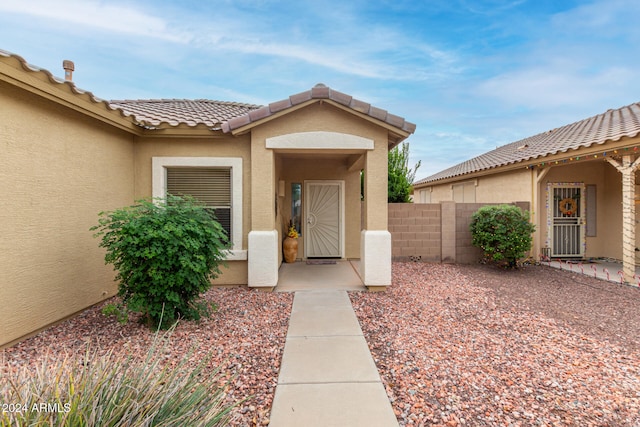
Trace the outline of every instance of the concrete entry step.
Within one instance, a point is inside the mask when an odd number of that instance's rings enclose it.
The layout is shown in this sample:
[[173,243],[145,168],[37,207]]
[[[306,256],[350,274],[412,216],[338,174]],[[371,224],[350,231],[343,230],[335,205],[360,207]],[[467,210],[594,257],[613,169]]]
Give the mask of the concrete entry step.
[[339,260],[334,264],[324,264],[310,265],[303,261],[292,263],[283,263],[280,267],[278,274],[278,281],[275,291],[280,292],[290,292],[310,290],[327,290],[331,289],[346,290],[360,290],[365,291],[366,289],[357,270],[357,262],[346,260]]
[[279,376],[270,418],[270,427],[302,426],[363,426],[397,427],[398,424],[346,291],[334,290],[296,291]]

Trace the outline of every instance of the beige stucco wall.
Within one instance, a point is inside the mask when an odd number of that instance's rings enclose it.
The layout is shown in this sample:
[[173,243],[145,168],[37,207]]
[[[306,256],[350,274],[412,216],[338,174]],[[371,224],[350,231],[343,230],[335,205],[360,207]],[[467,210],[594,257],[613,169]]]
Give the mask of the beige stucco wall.
[[476,189],[476,203],[508,203],[518,201],[524,201],[531,202],[533,189],[531,184],[532,180],[532,175],[530,170],[522,168],[517,170],[501,174],[479,177]]
[[[136,137],[135,148],[135,195],[136,199],[152,196],[152,157],[238,157],[243,159],[243,234],[242,249],[247,249],[247,234],[251,227],[251,213],[252,195],[250,190],[251,186],[251,179],[250,140],[249,136],[234,137],[230,136],[222,137],[197,138],[150,136]],[[225,267],[220,268],[223,274],[212,282],[217,285],[228,285],[247,284],[247,261],[227,261]]]
[[578,182],[596,186],[596,236],[586,238],[585,257],[609,257],[621,259],[622,253],[621,239],[622,227],[621,196],[621,178],[619,173],[608,163],[601,161],[593,161],[591,162],[580,162],[556,167],[552,167],[540,184],[540,192],[541,196],[537,207],[543,214],[540,225],[542,241],[544,243],[549,233],[546,214],[548,201],[547,184],[552,183],[573,183]]
[[[353,168],[349,171],[348,166],[352,160],[349,156],[360,155],[366,156],[376,161],[372,164],[376,169],[368,183],[371,196],[369,223],[381,230],[386,230],[387,224],[386,194],[387,190],[386,182],[388,134],[385,129],[330,104],[324,102],[309,105],[252,129],[252,156],[254,174],[259,174],[256,184],[267,182],[273,183],[267,190],[256,189],[261,195],[262,201],[259,207],[254,199],[253,211],[254,218],[265,218],[263,227],[269,228],[268,221],[272,221],[272,229],[277,229],[282,240],[290,215],[290,183],[316,179],[336,179],[345,181],[345,257],[357,259],[360,255],[360,233],[361,213],[359,168]],[[274,150],[265,148],[267,138],[283,135],[315,131],[325,131],[360,136],[374,141],[375,151],[341,152],[337,150]],[[285,181],[286,196],[282,202],[282,217],[276,218],[274,205],[280,179]],[[268,152],[274,153],[276,158],[276,167],[274,177],[268,171],[268,166],[271,162]],[[304,252],[304,237],[299,244],[299,258]],[[257,156],[265,159],[260,167],[256,164]]]
[[97,224],[98,212],[128,205],[134,197],[133,164],[133,138],[129,135],[24,91],[0,82],[0,164],[0,199],[2,203],[0,216],[0,345],[6,344],[85,308],[115,294],[117,289],[112,268],[104,264],[104,253],[89,228]]
[[[455,183],[468,183],[475,186],[475,199],[474,203],[510,203],[516,201],[532,201],[532,175],[530,170],[524,168],[499,174],[481,176],[477,178],[461,180]],[[453,201],[453,196],[452,183],[436,185],[431,187],[431,203],[439,203],[443,201]]]
[[[532,212],[532,220],[537,223],[537,227],[533,252],[537,257],[541,248],[548,244],[549,232],[547,216],[548,199],[547,184],[552,183],[582,183],[596,186],[596,226],[597,232],[596,236],[587,236],[585,257],[611,257],[620,259],[622,255],[621,238],[622,229],[621,198],[621,178],[616,169],[601,159],[587,162],[561,163],[550,168],[538,185],[538,199]],[[534,198],[534,183],[536,179],[536,170],[522,168],[513,171],[470,179],[461,180],[460,182],[473,182],[476,186],[476,203],[497,203],[521,201],[531,202]],[[451,183],[432,186],[431,203],[452,200]]]

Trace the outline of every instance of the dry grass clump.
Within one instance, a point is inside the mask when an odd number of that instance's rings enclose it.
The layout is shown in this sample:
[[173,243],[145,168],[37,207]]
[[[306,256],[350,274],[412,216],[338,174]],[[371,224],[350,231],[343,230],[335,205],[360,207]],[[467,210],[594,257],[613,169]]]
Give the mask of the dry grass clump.
[[171,426],[179,425],[200,426],[221,426],[229,424],[232,407],[224,404],[228,384],[220,370],[209,368],[208,357],[202,360],[194,367],[188,363],[192,354],[187,354],[176,364],[166,363],[165,353],[170,343],[170,333],[162,336],[157,335],[144,360],[136,360],[131,357],[116,356],[112,350],[101,356],[87,348],[81,356],[46,357],[34,368],[25,367],[3,379],[0,385],[0,401],[3,405],[0,421],[1,426],[21,426],[40,425],[63,426]]

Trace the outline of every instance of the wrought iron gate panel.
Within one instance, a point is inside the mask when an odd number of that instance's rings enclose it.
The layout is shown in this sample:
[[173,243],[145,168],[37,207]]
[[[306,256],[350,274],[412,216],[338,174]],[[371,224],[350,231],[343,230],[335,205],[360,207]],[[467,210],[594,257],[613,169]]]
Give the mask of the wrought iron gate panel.
[[579,257],[583,256],[584,241],[583,218],[583,205],[582,200],[584,191],[582,186],[554,186],[552,189],[552,197],[550,205],[552,224],[551,236],[552,234],[551,256],[556,257]]

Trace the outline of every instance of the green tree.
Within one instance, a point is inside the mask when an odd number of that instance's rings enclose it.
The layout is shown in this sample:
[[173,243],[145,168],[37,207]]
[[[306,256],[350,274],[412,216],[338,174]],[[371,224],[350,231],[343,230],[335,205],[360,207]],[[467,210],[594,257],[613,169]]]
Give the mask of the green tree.
[[513,205],[495,205],[482,207],[472,215],[470,226],[473,239],[472,244],[482,249],[486,258],[493,262],[506,262],[509,267],[515,267],[518,259],[523,258],[531,248],[532,242],[532,234],[535,230],[535,226],[529,222],[528,213]]
[[179,318],[196,319],[209,314],[209,307],[198,299],[201,294],[210,288],[211,280],[221,273],[219,267],[226,255],[227,237],[223,228],[204,207],[192,198],[182,198],[169,195],[165,200],[140,200],[135,205],[110,212],[100,212],[99,225],[91,228],[101,240],[99,246],[106,248],[105,262],[113,264],[117,272],[116,280],[120,280],[119,292],[126,310],[142,313],[144,319],[150,326],[166,328]]
[[410,202],[410,194],[417,170],[420,166],[421,162],[417,162],[412,170],[409,166],[409,145],[406,141],[401,146],[397,146],[388,152],[388,203],[405,203]]

